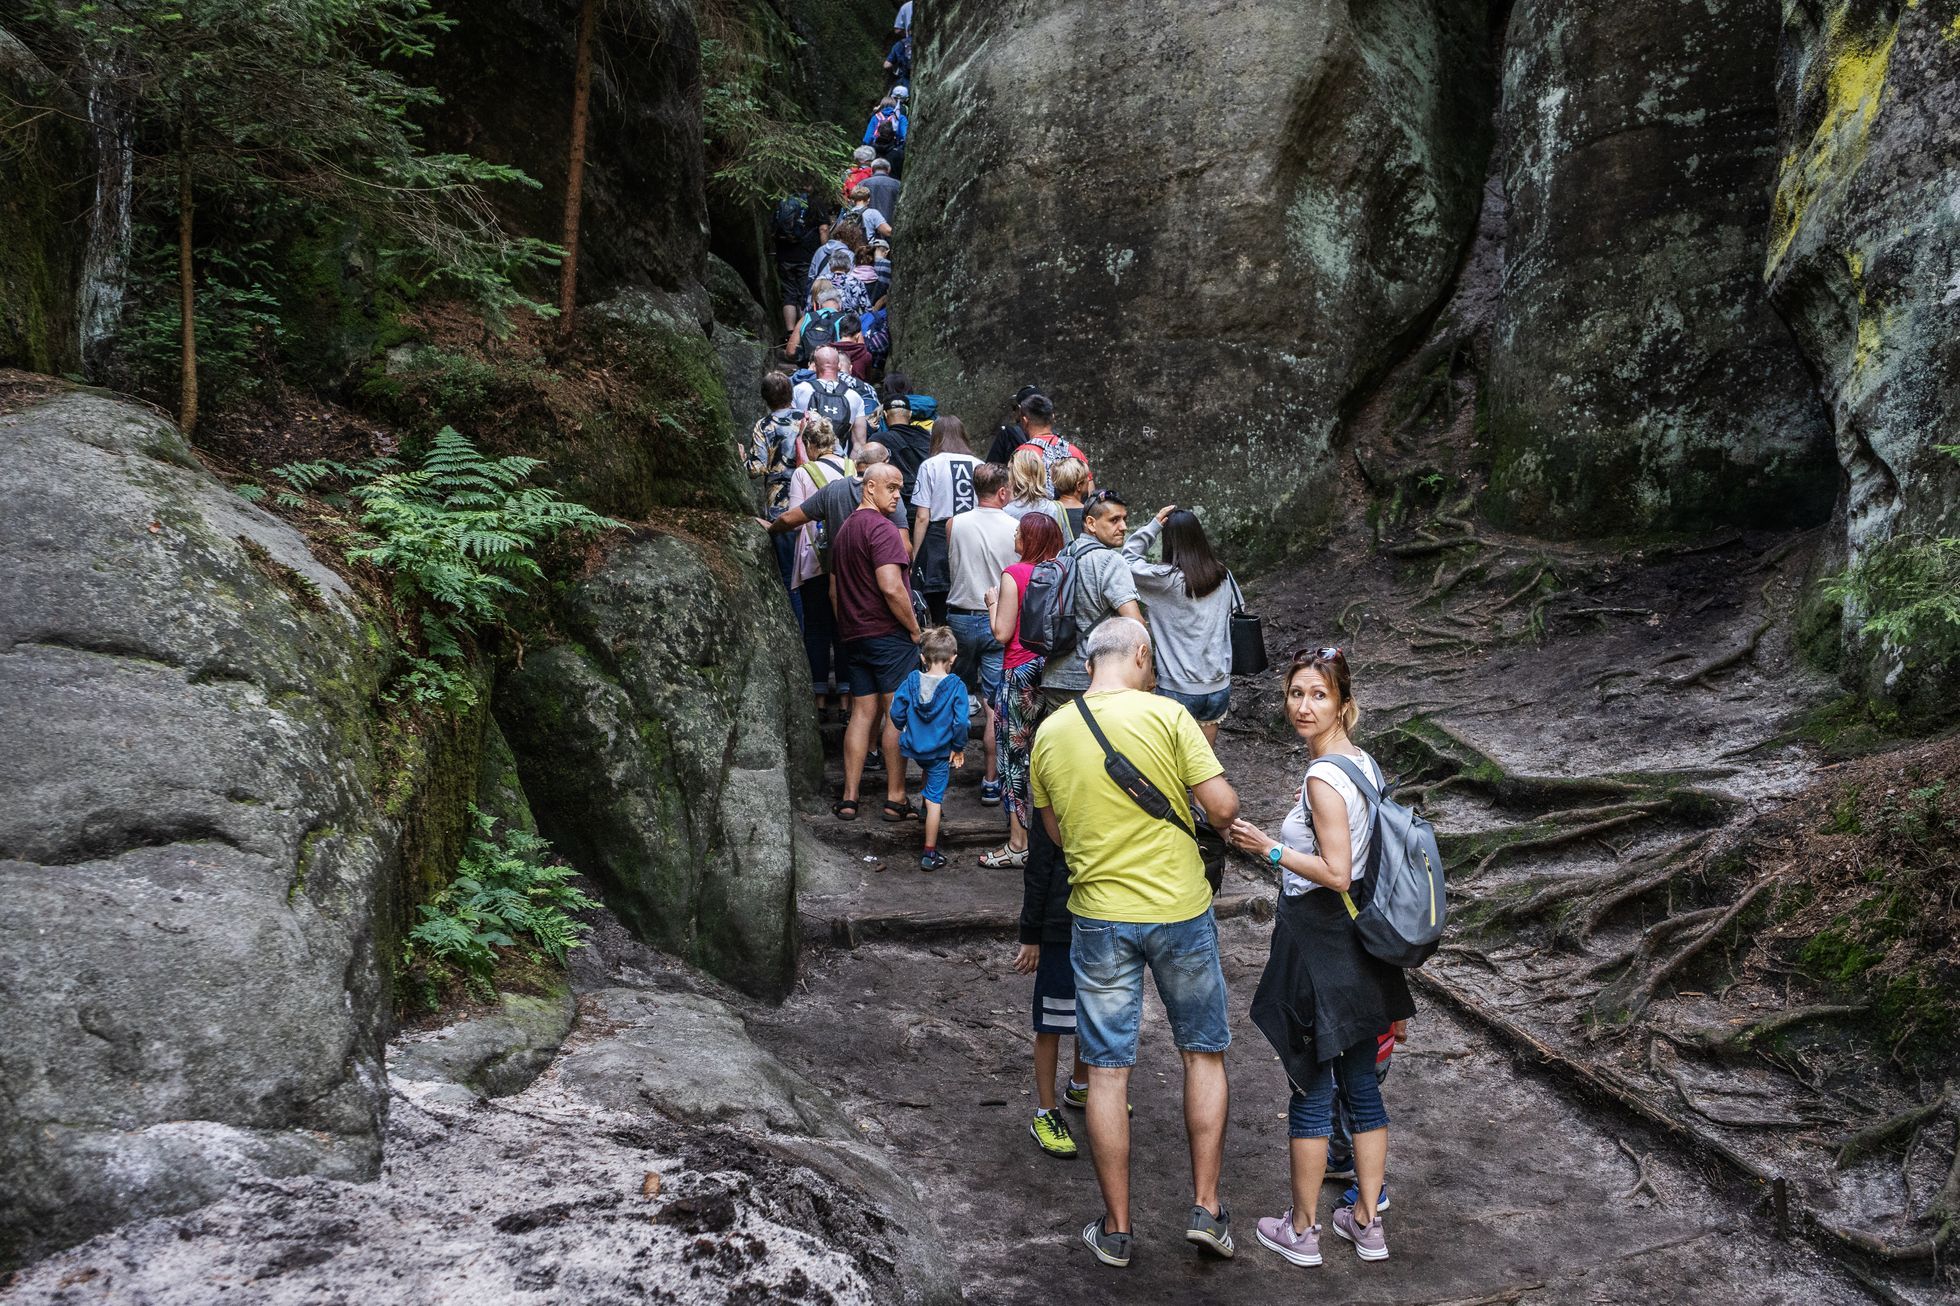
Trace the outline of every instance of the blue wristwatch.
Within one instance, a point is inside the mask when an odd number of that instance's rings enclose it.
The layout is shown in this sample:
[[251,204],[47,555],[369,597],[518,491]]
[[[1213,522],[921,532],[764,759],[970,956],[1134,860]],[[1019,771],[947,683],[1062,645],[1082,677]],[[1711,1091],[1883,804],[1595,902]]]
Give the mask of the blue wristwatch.
[[1266,856],[1270,864],[1277,869],[1281,864],[1284,850],[1282,845],[1276,843],[1269,850]]

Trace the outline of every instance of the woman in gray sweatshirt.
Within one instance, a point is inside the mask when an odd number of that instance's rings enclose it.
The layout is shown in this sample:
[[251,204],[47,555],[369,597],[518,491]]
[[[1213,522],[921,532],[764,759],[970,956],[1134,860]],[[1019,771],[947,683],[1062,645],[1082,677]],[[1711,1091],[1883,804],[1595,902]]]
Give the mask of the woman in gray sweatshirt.
[[[1169,504],[1127,540],[1124,549],[1145,612],[1155,652],[1158,692],[1183,704],[1199,723],[1208,741],[1215,741],[1218,728],[1228,711],[1231,685],[1230,618],[1235,606],[1236,584],[1216,555],[1195,514]],[[1162,537],[1162,562],[1149,562],[1147,554]]]

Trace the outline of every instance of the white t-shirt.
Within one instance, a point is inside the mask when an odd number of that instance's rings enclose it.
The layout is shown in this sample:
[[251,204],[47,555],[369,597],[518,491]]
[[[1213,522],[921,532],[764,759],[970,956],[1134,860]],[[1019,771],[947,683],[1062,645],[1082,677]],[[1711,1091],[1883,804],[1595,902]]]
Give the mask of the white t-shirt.
[[1020,560],[1016,546],[1018,521],[998,508],[980,507],[952,518],[950,529],[949,566],[951,581],[947,602],[951,606],[984,611],[986,591],[999,585],[1005,569]]
[[930,457],[922,463],[917,476],[911,507],[928,509],[930,521],[937,522],[968,512],[976,506],[976,497],[973,489],[972,472],[979,460],[972,455],[947,452]]
[[[1288,850],[1321,856],[1312,822],[1305,787],[1307,778],[1318,778],[1331,785],[1347,804],[1351,855],[1351,876],[1356,882],[1363,878],[1373,831],[1369,806],[1345,771],[1323,755],[1310,764],[1303,779],[1301,794],[1282,824],[1279,840]],[[1282,892],[1289,896],[1324,887],[1287,869],[1282,869]],[[1375,783],[1378,792],[1385,783],[1383,773],[1372,757],[1363,752],[1359,761],[1360,769]]]
[[[850,419],[853,424],[867,416],[863,397],[841,376],[826,389],[827,395],[841,389],[849,405]],[[811,401],[816,389],[814,380],[797,383],[793,391],[793,407],[806,412],[812,409]],[[834,431],[839,448],[848,448],[855,442],[852,429]]]
[[913,0],[906,0],[900,6],[894,21],[895,29],[909,32],[912,17],[913,5]]

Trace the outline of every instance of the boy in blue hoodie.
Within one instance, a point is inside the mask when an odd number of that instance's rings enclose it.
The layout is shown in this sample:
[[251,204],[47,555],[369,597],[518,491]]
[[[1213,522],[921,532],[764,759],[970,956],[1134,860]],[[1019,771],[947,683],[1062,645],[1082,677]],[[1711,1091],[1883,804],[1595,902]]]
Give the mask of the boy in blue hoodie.
[[957,640],[950,628],[941,626],[925,629],[920,640],[920,655],[925,668],[913,671],[894,696],[889,715],[898,732],[901,756],[918,761],[924,773],[925,845],[919,864],[924,872],[945,867],[947,859],[936,847],[951,767],[964,767],[964,745],[969,735],[969,703],[964,683],[950,674],[958,652]]

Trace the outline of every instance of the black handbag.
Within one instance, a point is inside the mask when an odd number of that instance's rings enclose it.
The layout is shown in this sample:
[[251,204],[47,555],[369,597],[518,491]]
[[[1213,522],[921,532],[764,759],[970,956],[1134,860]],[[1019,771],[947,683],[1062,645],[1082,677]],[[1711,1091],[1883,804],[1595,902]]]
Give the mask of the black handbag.
[[1243,594],[1234,578],[1228,576],[1233,586],[1234,594],[1234,608],[1230,618],[1231,672],[1234,676],[1252,675],[1265,671],[1269,665],[1261,617],[1246,610]]

